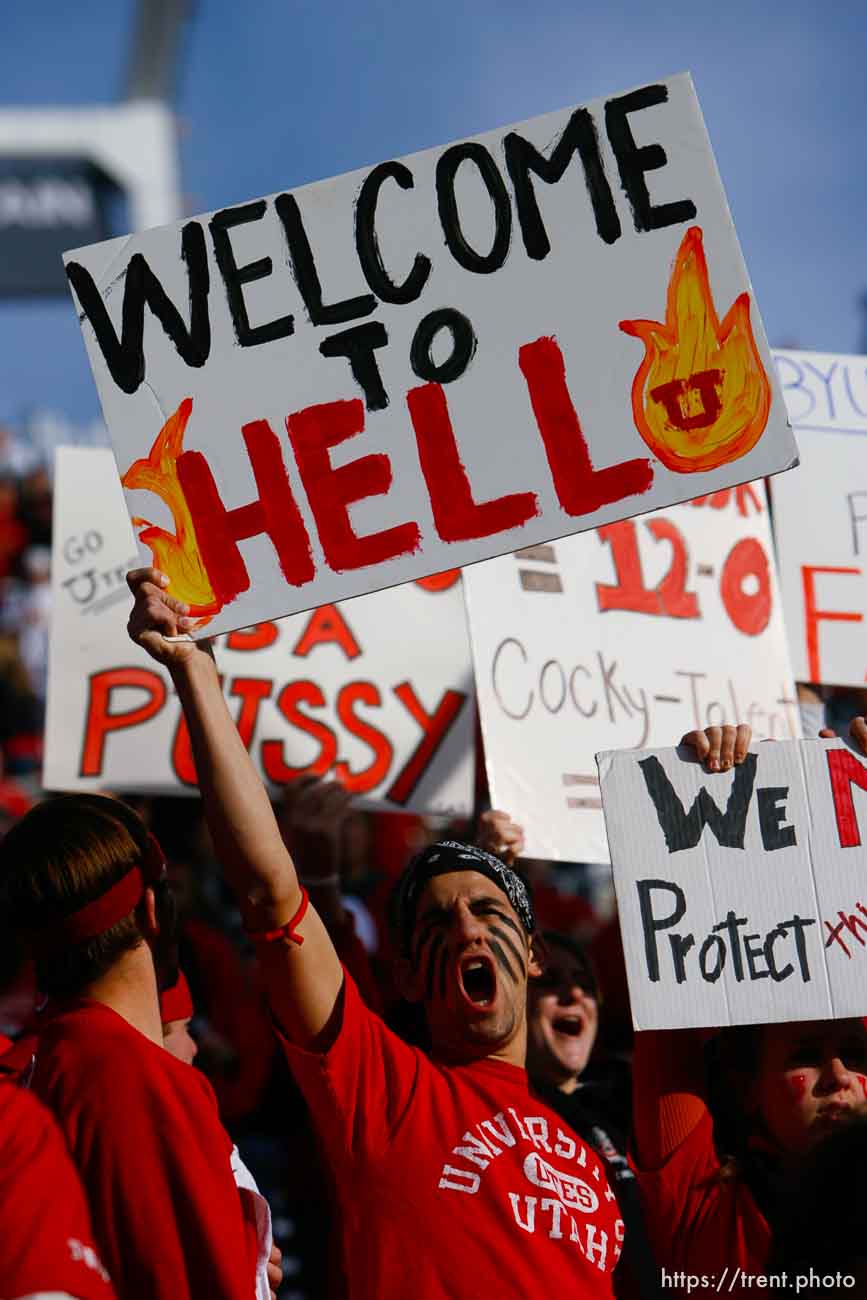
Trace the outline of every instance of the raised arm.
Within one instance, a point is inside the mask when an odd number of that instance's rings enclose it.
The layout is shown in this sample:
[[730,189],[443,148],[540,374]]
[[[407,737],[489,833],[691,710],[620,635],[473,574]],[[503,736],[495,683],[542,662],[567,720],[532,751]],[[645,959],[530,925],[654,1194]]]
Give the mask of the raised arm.
[[[633,1069],[634,1152],[639,1170],[659,1169],[703,1119],[707,1111],[703,1046],[708,1036],[707,1030],[681,1030],[647,1031],[636,1033]],[[714,727],[689,733],[680,741],[694,750],[697,758],[712,772],[725,771],[742,762],[749,750],[752,729],[743,724],[739,726]]]
[[[136,602],[129,623],[129,636],[170,671],[187,723],[206,815],[215,849],[240,906],[245,927],[254,938],[277,931],[297,916],[303,897],[293,861],[283,841],[269,799],[229,713],[210,648],[190,641],[167,639],[185,636],[194,623],[187,606],[167,595],[168,580],[156,569],[141,569],[127,575]],[[297,943],[287,936],[271,941],[258,940],[257,948],[270,1005],[284,1032],[302,1047],[314,1043],[329,1023],[342,986],[343,973],[336,951],[318,914],[311,905],[293,930],[303,942]]]

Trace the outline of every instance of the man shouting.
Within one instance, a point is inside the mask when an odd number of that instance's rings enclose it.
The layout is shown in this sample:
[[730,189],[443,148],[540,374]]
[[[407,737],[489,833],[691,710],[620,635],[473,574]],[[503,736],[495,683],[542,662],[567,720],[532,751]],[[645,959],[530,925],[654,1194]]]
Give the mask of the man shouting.
[[279,832],[269,800],[227,710],[210,652],[182,637],[193,624],[184,605],[168,596],[165,576],[149,568],[128,576],[135,599],[129,635],[170,671],[186,717],[212,837],[259,954],[275,1024],[294,1075],[305,1094],[333,1172],[343,1234],[343,1261],[353,1300],[405,1300],[409,1297],[520,1297],[565,1294],[575,1298],[612,1296],[611,1272],[620,1254],[623,1226],[600,1159],[529,1088],[525,1071],[527,980],[542,973],[533,946],[534,917],[526,890],[519,876],[486,852],[450,842],[436,844],[414,859],[401,882],[397,908],[402,950],[399,974],[405,995],[424,1004],[432,1045],[430,1057],[400,1040],[364,1005],[313,908]]

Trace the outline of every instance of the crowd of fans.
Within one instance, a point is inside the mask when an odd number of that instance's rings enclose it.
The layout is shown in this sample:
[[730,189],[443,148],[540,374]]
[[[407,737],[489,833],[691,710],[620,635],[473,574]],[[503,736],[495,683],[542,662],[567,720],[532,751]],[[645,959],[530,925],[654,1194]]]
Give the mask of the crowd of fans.
[[[208,655],[191,646],[167,652],[158,634],[184,630],[183,614],[146,573],[137,580],[133,636],[171,670],[189,725],[205,802],[121,793],[123,800],[84,796],[39,802],[50,586],[51,486],[45,467],[22,460],[0,430],[0,832],[0,1076],[0,1300],[48,1291],[87,1300],[307,1297],[533,1295],[642,1297],[683,1295],[738,1266],[745,1276],[732,1295],[758,1288],[746,1277],[811,1278],[796,1293],[814,1298],[846,1289],[867,1295],[859,1154],[867,1132],[867,1038],[861,1021],[766,1027],[720,1035],[632,1033],[619,929],[579,865],[564,871],[524,858],[519,809],[483,812],[471,826],[356,810],[338,785],[305,778],[288,788],[276,816],[229,721]],[[745,729],[719,728],[692,737],[700,757],[734,765],[745,753]],[[813,693],[806,702],[821,722],[841,705]],[[867,725],[859,724],[854,739],[867,753]]]

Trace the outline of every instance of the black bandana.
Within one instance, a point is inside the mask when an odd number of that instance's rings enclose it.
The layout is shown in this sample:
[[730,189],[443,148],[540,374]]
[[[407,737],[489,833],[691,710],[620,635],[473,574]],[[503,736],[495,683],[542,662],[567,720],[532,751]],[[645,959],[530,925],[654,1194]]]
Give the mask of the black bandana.
[[460,871],[475,871],[489,878],[507,897],[528,935],[535,931],[535,918],[528,888],[519,875],[495,856],[475,846],[453,841],[440,841],[428,847],[412,859],[398,882],[395,916],[404,955],[409,953],[418,900],[427,882],[435,876]]

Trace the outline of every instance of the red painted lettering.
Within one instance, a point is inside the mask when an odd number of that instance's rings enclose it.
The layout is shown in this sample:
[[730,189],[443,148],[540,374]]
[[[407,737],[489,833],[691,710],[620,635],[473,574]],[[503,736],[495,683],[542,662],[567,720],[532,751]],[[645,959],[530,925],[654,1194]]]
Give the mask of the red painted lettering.
[[[164,678],[157,672],[136,667],[121,667],[102,671],[91,675],[89,681],[89,692],[79,773],[83,777],[101,776],[103,767],[106,737],[114,732],[142,725],[159,713],[166,701],[167,693]],[[131,688],[145,693],[145,701],[123,711],[112,711],[114,692]]]
[[808,663],[808,673],[810,682],[821,682],[821,674],[818,637],[818,624],[820,620],[829,621],[860,622],[864,619],[861,613],[850,611],[831,611],[818,609],[816,605],[815,574],[822,573],[861,575],[861,568],[854,567],[810,566],[802,565],[802,578],[805,618],[805,627]]
[[335,764],[334,775],[348,791],[355,793],[369,793],[386,778],[393,758],[393,748],[387,736],[358,716],[353,710],[357,702],[381,708],[381,697],[378,689],[372,682],[358,681],[344,685],[337,696],[336,709],[338,717],[348,731],[369,746],[375,757],[368,767],[354,773],[348,763],[341,760]]
[[302,712],[298,706],[303,703],[320,708],[325,706],[325,698],[319,686],[308,680],[299,680],[288,683],[281,692],[277,700],[277,708],[292,726],[314,738],[320,744],[319,754],[311,763],[300,766],[289,766],[284,759],[283,742],[274,740],[263,741],[261,748],[262,766],[269,780],[275,784],[285,784],[308,772],[322,777],[330,770],[337,756],[337,741],[330,727]]
[[336,605],[325,605],[313,611],[292,652],[295,656],[306,657],[315,646],[327,643],[335,643],[340,647],[348,660],[356,659],[362,652],[345,618]]
[[466,694],[449,689],[445,691],[433,714],[428,714],[419,700],[411,684],[407,681],[393,688],[393,692],[418,724],[422,731],[422,738],[387,792],[387,798],[396,804],[405,805],[411,797],[425,772],[428,768],[461,710],[466,699]]
[[278,640],[279,631],[275,622],[267,621],[255,625],[249,628],[233,631],[227,636],[226,649],[240,651],[255,651],[268,648]]
[[567,387],[564,360],[555,338],[544,337],[519,348],[519,364],[527,384],[534,414],[541,434],[557,495],[563,509],[573,517],[589,514],[626,497],[647,492],[653,483],[653,469],[649,459],[638,458],[598,470],[594,468],[580,422]]
[[507,495],[482,503],[475,502],[465,467],[461,459],[442,386],[431,383],[410,390],[407,395],[407,404],[415,432],[421,468],[430,497],[435,524],[440,538],[448,543],[485,537],[517,528],[539,513],[536,494],[528,492]]
[[389,458],[383,454],[367,455],[335,469],[330,463],[329,449],[364,431],[364,405],[360,399],[314,405],[288,416],[286,425],[299,470],[316,524],[327,563],[337,572],[375,565],[397,556],[417,551],[421,545],[418,524],[409,522],[375,533],[360,537],[354,532],[347,509],[353,502],[387,493],[393,479]]
[[275,548],[283,576],[291,586],[301,586],[313,579],[315,571],[306,529],[292,493],[277,438],[265,420],[259,420],[243,425],[242,432],[260,497],[246,506],[227,511],[224,507],[208,463],[200,452],[186,451],[177,460],[178,476],[193,517],[203,563],[217,598],[224,606],[250,587],[250,579],[237,542],[267,532]]
[[867,769],[848,749],[829,749],[827,753],[827,758],[840,846],[846,848],[860,846],[861,838],[851,788],[854,784],[867,791]]

